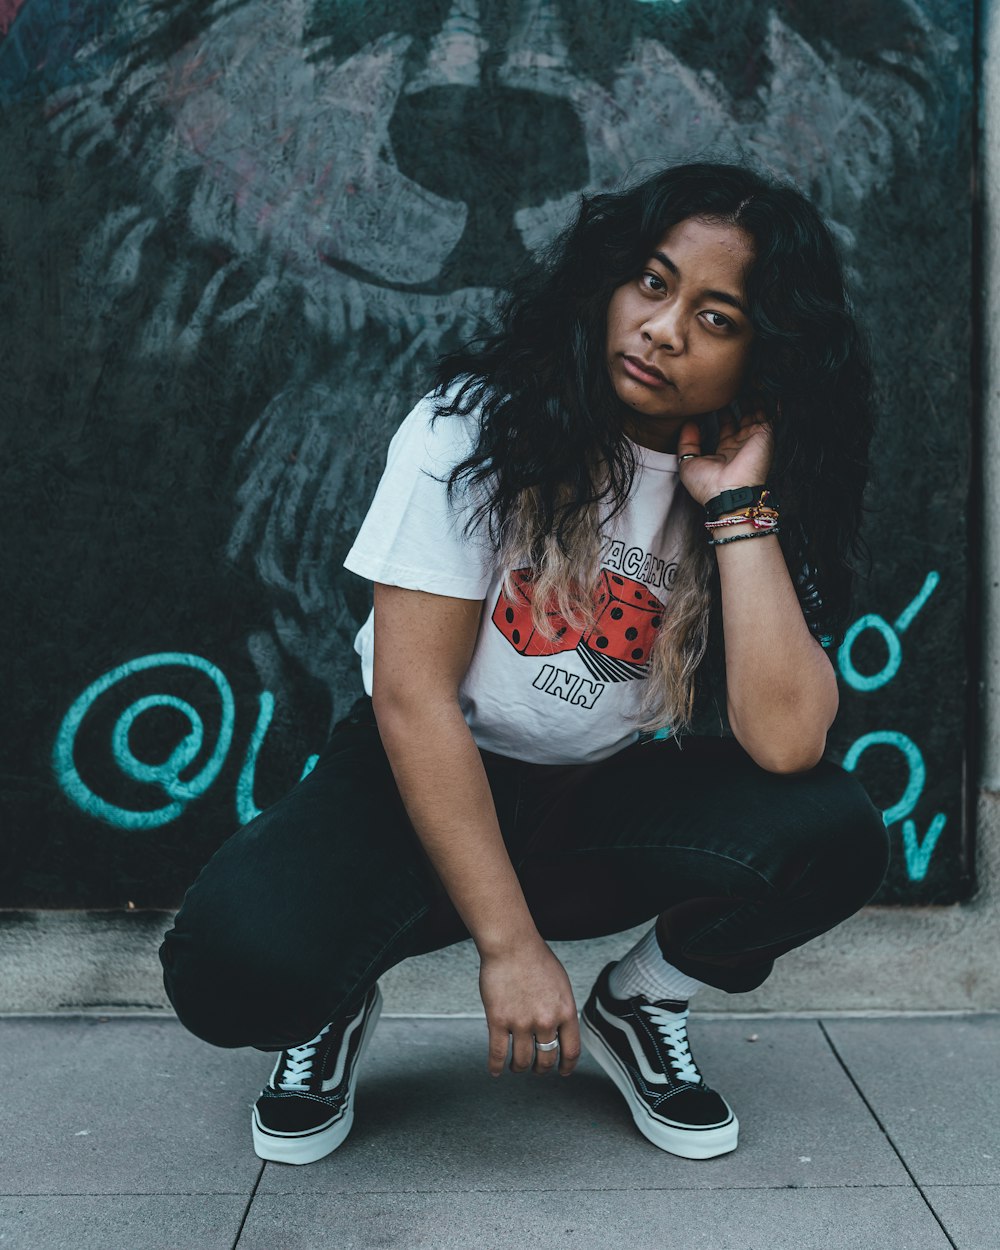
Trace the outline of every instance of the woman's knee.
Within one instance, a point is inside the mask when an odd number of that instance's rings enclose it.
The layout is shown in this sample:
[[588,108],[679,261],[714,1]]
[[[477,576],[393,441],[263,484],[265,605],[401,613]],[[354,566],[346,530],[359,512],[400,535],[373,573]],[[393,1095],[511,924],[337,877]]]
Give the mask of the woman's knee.
[[422,916],[426,908],[413,906],[410,898],[391,895],[363,911],[337,907],[331,899],[322,911],[289,905],[267,916],[249,914],[222,895],[193,896],[191,890],[172,927],[165,935],[159,951],[166,992],[182,1025],[201,1039],[221,1047],[251,1046],[272,1051],[303,1043],[368,989],[377,976],[410,953],[412,921]]
[[225,1047],[252,1045],[256,1042],[256,1021],[252,1022],[248,1008],[252,999],[242,982],[241,969],[246,966],[241,960],[231,958],[189,932],[175,928],[165,934],[159,950],[166,993],[181,1023],[196,1036],[214,1045]]
[[858,780],[840,767],[829,763],[820,766],[825,772],[822,791],[818,796],[818,816],[812,828],[812,846],[817,866],[832,881],[837,879],[848,892],[859,908],[876,894],[884,881],[890,860],[891,844],[883,818]]
[[321,1029],[325,1004],[315,982],[310,983],[308,969],[282,957],[273,945],[259,940],[240,940],[236,934],[199,934],[190,928],[176,926],[165,935],[159,951],[166,993],[181,1023],[196,1036],[216,1046],[229,1048],[251,1046],[272,1051],[303,1042]]

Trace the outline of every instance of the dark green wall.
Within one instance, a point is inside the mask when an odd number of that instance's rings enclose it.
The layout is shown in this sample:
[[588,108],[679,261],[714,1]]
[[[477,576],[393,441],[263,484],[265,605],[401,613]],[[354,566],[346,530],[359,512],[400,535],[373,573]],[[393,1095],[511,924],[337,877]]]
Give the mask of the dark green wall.
[[5,699],[1,906],[172,906],[219,841],[294,783],[360,687],[351,640],[368,607],[368,587],[339,566],[378,480],[386,441],[424,387],[434,356],[477,328],[506,276],[559,229],[580,194],[677,159],[744,155],[794,179],[826,213],[845,252],[860,312],[872,334],[885,401],[866,531],[874,569],[859,591],[857,638],[841,653],[842,705],[830,755],[857,769],[891,824],[896,852],[883,900],[949,902],[970,890],[963,787],[977,640],[969,634],[971,443],[970,261],[972,244],[973,5],[970,0],[760,4],[742,0],[430,3],[237,0],[228,4],[0,2],[0,289],[6,329],[1,342]]

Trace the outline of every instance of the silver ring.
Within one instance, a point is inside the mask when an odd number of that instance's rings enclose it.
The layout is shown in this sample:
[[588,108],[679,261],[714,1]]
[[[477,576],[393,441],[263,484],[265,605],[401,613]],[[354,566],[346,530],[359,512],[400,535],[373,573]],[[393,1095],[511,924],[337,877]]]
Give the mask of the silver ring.
[[541,1051],[551,1051],[555,1049],[559,1046],[559,1039],[557,1038],[549,1042],[544,1043],[540,1042],[535,1038],[535,1049]]
[[677,461],[682,462],[688,458],[698,458],[699,453],[686,453],[679,456]]

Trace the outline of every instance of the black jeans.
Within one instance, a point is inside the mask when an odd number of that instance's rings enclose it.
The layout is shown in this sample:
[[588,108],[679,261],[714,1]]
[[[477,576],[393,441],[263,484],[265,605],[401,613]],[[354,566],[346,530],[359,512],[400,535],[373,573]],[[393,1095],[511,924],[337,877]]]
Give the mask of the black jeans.
[[[615,933],[657,916],[657,937],[666,958],[681,971],[728,992],[750,991],[766,979],[776,957],[840,923],[871,899],[883,881],[888,859],[887,833],[880,815],[855,777],[826,760],[804,774],[777,775],[758,767],[734,739],[692,738],[638,743],[597,764],[560,766],[534,764],[482,753],[503,836],[537,927],[546,940],[582,939]],[[184,1026],[213,1045],[277,1050],[305,1042],[335,1016],[355,1007],[378,976],[407,957],[448,946],[469,936],[407,819],[367,700],[363,698],[337,726],[311,774],[224,843],[194,881],[160,950],[167,992]]]

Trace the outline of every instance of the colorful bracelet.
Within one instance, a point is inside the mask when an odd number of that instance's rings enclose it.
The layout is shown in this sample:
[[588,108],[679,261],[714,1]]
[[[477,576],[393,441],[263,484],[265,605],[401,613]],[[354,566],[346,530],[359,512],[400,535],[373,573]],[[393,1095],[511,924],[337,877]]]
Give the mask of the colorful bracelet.
[[710,531],[723,526],[743,523],[750,520],[755,530],[771,530],[778,524],[779,512],[773,505],[768,505],[767,501],[772,493],[768,489],[763,489],[758,501],[743,509],[738,515],[707,520],[703,523],[705,528]]
[[[749,520],[754,520],[744,512],[738,515],[724,518],[714,521],[703,522],[704,527],[708,530],[729,526],[736,524],[742,524]],[[767,528],[763,524],[756,527],[759,528]],[[777,518],[777,513],[775,512],[775,518]]]
[[731,536],[727,538],[709,540],[709,545],[722,545],[744,539],[750,539],[763,537],[780,533],[779,528],[775,525],[773,528],[763,529],[759,529],[749,533]]

